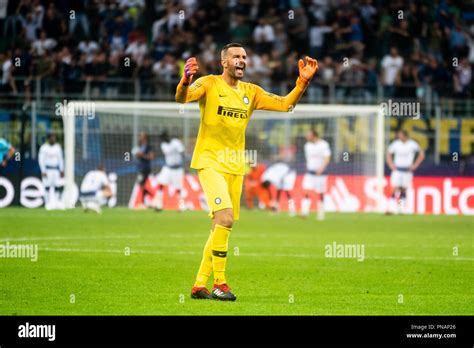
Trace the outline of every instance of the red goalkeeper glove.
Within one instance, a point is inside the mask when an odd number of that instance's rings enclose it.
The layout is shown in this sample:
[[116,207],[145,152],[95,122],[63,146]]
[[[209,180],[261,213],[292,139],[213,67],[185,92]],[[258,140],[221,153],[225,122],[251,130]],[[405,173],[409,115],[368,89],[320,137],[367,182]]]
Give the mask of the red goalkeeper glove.
[[299,73],[299,77],[297,81],[297,85],[298,83],[302,86],[300,87],[306,88],[309,84],[311,80],[319,69],[317,60],[306,56],[305,58],[306,62],[306,66],[302,58],[298,62]]
[[191,82],[194,74],[196,74],[198,70],[198,65],[197,61],[195,57],[192,57],[188,59],[187,60],[184,67],[184,73],[182,78],[183,84],[184,85],[188,86]]

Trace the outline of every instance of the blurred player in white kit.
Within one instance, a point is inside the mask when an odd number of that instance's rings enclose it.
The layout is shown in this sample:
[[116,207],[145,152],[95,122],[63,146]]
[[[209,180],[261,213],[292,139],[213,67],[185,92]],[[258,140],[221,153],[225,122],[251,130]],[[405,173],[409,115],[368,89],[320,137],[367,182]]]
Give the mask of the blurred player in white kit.
[[411,187],[412,183],[413,173],[425,158],[425,153],[419,146],[417,142],[409,138],[408,133],[404,130],[399,130],[397,133],[397,139],[395,140],[389,145],[386,156],[386,160],[389,167],[392,171],[391,174],[390,183],[393,191],[386,214],[405,212],[406,194],[407,190]]
[[85,211],[91,210],[101,214],[101,206],[106,204],[108,199],[112,196],[112,191],[105,169],[104,165],[99,165],[96,169],[88,172],[83,179],[80,189],[80,199],[82,206]]
[[165,165],[161,170],[157,178],[158,185],[158,189],[155,195],[154,202],[155,209],[160,212],[163,208],[163,190],[165,186],[170,186],[174,188],[176,193],[179,195],[179,210],[181,211],[185,210],[183,186],[184,171],[183,167],[184,153],[185,149],[183,143],[177,137],[170,138],[167,132],[165,131],[160,135],[161,143],[161,149],[165,158]]
[[307,170],[304,176],[302,186],[305,193],[301,206],[301,213],[303,217],[307,217],[310,214],[311,200],[310,192],[315,192],[319,197],[317,208],[317,220],[324,220],[325,215],[324,204],[324,195],[326,191],[327,182],[327,178],[324,172],[330,161],[331,151],[328,142],[320,138],[318,132],[312,129],[308,133],[306,137],[307,141],[305,144],[304,149]]
[[64,205],[60,200],[60,192],[63,185],[64,167],[64,161],[62,148],[57,142],[55,134],[48,134],[48,141],[39,148],[38,160],[42,176],[42,180],[45,192],[45,207],[47,210],[60,209],[64,209]]
[[279,211],[279,203],[281,194],[284,193],[286,194],[288,201],[288,211],[290,216],[295,216],[296,212],[295,203],[291,195],[290,191],[293,190],[296,178],[296,171],[291,169],[289,165],[283,162],[277,162],[266,169],[261,178],[262,186],[263,187],[268,190],[271,184],[275,186],[277,190],[277,194],[276,199],[272,199],[272,207],[273,211]]

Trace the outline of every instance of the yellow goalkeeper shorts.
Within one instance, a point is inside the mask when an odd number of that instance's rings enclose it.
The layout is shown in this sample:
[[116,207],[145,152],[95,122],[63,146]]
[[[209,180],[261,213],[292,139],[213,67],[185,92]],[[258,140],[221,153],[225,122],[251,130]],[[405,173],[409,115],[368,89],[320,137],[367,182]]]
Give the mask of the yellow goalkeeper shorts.
[[210,210],[209,216],[213,218],[215,212],[224,209],[229,208],[233,209],[234,220],[238,220],[240,211],[240,201],[243,183],[243,175],[238,175],[219,172],[212,168],[204,168],[198,170],[198,176]]

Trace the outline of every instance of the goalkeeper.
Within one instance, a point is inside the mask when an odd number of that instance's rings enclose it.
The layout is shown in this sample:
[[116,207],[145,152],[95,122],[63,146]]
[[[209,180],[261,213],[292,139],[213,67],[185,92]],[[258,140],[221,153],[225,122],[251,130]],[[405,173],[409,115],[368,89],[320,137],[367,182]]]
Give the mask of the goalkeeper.
[[[306,57],[306,65],[302,58],[298,61],[299,73],[294,89],[286,96],[278,96],[268,92],[255,84],[239,81],[243,78],[247,62],[246,50],[239,44],[232,43],[225,46],[221,52],[222,75],[209,75],[201,77],[191,84],[193,77],[198,71],[198,65],[195,57],[188,59],[185,65],[184,74],[176,89],[176,101],[180,103],[198,101],[200,109],[201,121],[190,168],[196,169],[209,206],[212,225],[209,237],[205,245],[202,259],[191,295],[195,299],[214,299],[230,301],[237,300],[227,284],[225,274],[229,237],[234,221],[239,219],[240,203],[244,173],[245,131],[253,111],[259,109],[286,112],[291,111],[300,99],[318,69],[318,62],[314,59]],[[207,290],[206,285],[211,272],[213,272],[214,282],[212,294]],[[240,162],[234,159],[241,158]]]

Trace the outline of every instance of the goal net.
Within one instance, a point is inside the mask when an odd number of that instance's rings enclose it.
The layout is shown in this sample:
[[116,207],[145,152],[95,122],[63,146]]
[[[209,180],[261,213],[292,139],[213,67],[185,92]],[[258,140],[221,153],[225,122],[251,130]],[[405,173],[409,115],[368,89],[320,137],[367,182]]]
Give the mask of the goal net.
[[[246,135],[246,154],[251,154],[248,165],[262,164],[267,166],[282,161],[290,165],[298,174],[294,189],[295,202],[299,202],[302,196],[301,179],[305,172],[304,146],[306,133],[313,128],[329,143],[331,150],[331,161],[327,169],[328,184],[325,202],[327,211],[383,211],[384,163],[384,118],[379,106],[365,105],[316,105],[304,104],[287,113],[255,111],[248,125]],[[162,102],[126,102],[92,101],[90,106],[93,112],[85,116],[71,101],[63,115],[65,138],[65,202],[68,207],[74,207],[77,200],[77,189],[86,173],[101,164],[105,165],[114,186],[114,199],[108,204],[133,207],[140,192],[137,187],[137,165],[132,149],[137,145],[140,132],[146,132],[149,137],[149,142],[156,156],[152,163],[151,188],[156,185],[155,176],[164,164],[164,159],[160,149],[159,135],[166,130],[168,134],[181,140],[185,147],[185,167],[187,171],[185,176],[184,193],[186,205],[189,209],[206,209],[205,202],[195,172],[188,169],[200,122],[198,103],[183,104]],[[173,204],[172,192],[168,192],[169,204]]]

